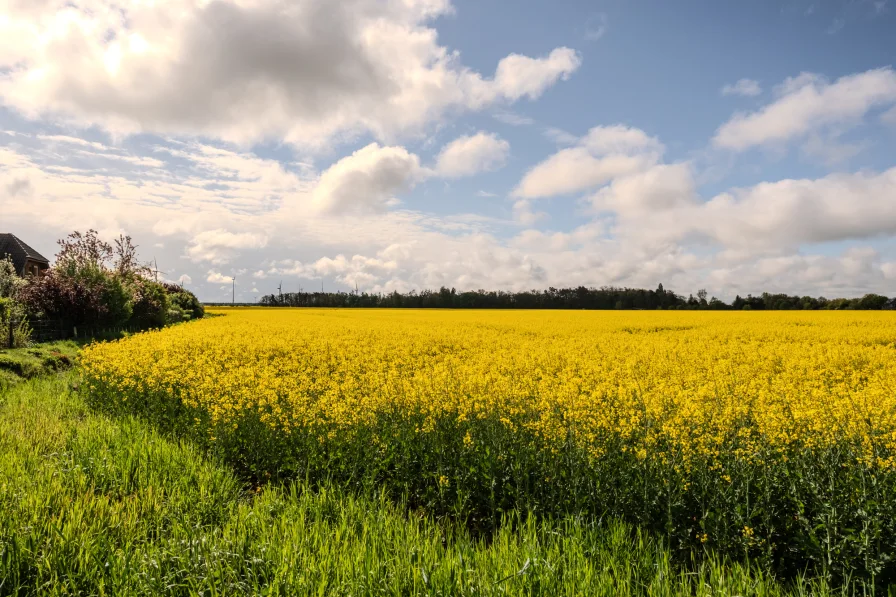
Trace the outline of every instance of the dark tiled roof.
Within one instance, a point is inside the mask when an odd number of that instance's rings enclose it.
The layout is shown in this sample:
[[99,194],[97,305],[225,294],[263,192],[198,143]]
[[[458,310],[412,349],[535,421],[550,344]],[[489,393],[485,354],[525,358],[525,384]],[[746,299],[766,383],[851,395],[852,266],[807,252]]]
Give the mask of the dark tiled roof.
[[10,255],[16,270],[21,274],[24,272],[25,262],[29,259],[49,266],[49,260],[48,260],[16,236],[10,233],[0,233],[0,259],[6,255]]

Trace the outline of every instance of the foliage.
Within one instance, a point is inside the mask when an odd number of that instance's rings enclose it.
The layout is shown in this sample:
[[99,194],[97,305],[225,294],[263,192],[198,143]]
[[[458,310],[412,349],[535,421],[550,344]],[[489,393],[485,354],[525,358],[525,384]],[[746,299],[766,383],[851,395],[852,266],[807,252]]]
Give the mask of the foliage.
[[168,323],[177,323],[189,320],[191,316],[179,307],[173,305],[169,307],[166,318]]
[[70,368],[74,363],[75,357],[79,349],[78,345],[71,341],[55,341],[25,348],[21,348],[0,350],[0,392],[7,387],[37,376]]
[[540,521],[511,512],[492,542],[475,541],[458,524],[405,514],[404,508],[378,496],[356,496],[331,488],[316,492],[297,482],[283,487],[268,485],[246,495],[242,483],[227,467],[204,457],[190,445],[167,438],[136,419],[111,420],[90,411],[68,388],[70,378],[53,377],[22,384],[0,399],[0,592],[6,595],[408,595],[555,595],[706,597],[721,595],[805,596],[850,595],[853,591],[834,592],[821,580],[801,580],[789,590],[757,567],[725,562],[714,556],[682,570],[674,566],[668,548],[648,534],[616,523],[595,524],[577,520]]
[[169,297],[165,288],[160,284],[139,276],[132,276],[128,281],[128,289],[131,296],[132,310],[131,322],[142,329],[160,327],[165,326],[169,307]]
[[46,271],[43,275],[30,278],[21,293],[23,302],[31,313],[50,319],[59,319],[75,326],[121,326],[127,323],[133,312],[132,298],[120,277],[111,272],[87,262],[78,263],[73,260],[60,263]]
[[231,310],[227,316],[85,349],[82,376],[92,403],[111,412],[137,413],[170,432],[193,438],[254,479],[291,478],[336,482],[359,489],[379,488],[427,512],[459,518],[477,532],[494,532],[505,512],[520,511],[551,517],[618,518],[665,537],[684,561],[706,549],[762,563],[785,577],[809,569],[835,580],[853,576],[878,584],[896,581],[896,412],[895,320],[886,313],[536,313],[433,311],[283,311]]
[[[30,328],[26,320],[26,309],[20,300],[21,292],[24,282],[17,274],[9,255],[0,258],[0,346],[14,347],[27,345],[30,340]],[[12,336],[12,346],[8,346],[10,342],[9,328],[10,324],[14,325]]]
[[176,285],[169,284],[166,287],[168,291],[170,304],[177,307],[188,314],[191,319],[201,319],[205,314],[204,306],[193,293]]
[[9,255],[4,255],[0,260],[0,299],[15,299],[21,287],[24,283],[23,279],[19,277]]
[[108,326],[115,327],[134,326],[142,329],[165,326],[170,303],[166,286],[148,278],[152,272],[148,266],[137,261],[137,249],[130,236],[122,235],[111,245],[100,239],[95,229],[86,233],[74,232],[59,242],[60,247],[54,266],[41,276],[30,279],[20,293],[28,309],[32,314],[65,321],[69,325],[92,328]]

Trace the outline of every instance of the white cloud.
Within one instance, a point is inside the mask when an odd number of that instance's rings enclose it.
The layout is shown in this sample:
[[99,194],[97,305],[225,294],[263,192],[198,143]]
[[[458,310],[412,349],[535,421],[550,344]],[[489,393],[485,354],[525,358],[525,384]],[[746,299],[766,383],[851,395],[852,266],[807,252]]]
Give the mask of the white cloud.
[[896,234],[896,212],[891,204],[896,192],[896,167],[880,173],[833,174],[819,179],[787,180],[762,183],[749,188],[720,194],[686,216],[691,228],[705,234],[724,246],[747,247],[760,243],[772,244],[779,247],[794,247],[804,243],[821,243]]
[[608,28],[608,16],[604,13],[596,13],[587,19],[586,26],[585,39],[589,41],[596,41],[602,38],[605,34]]
[[597,210],[611,210],[629,217],[634,215],[692,205],[696,203],[697,198],[693,173],[690,164],[684,163],[655,165],[643,171],[618,177],[591,198],[592,203]]
[[638,129],[618,125],[603,127],[595,127],[579,140],[577,146],[561,150],[529,170],[514,191],[514,196],[526,198],[546,197],[577,192],[604,184],[618,177],[644,170],[657,162],[663,151],[662,143]]
[[418,134],[449,111],[475,110],[528,97],[534,99],[559,80],[568,78],[580,65],[580,55],[568,48],[557,48],[541,58],[511,54],[500,60],[491,79],[462,65],[458,53],[440,45],[430,21],[453,10],[449,0],[351,0],[335,3],[325,0],[248,0],[127,2],[123,0],[84,0],[75,4],[59,1],[14,4],[0,23],[0,68],[8,71],[0,82],[0,96],[7,105],[34,119],[47,114],[84,126],[98,125],[118,136],[143,131],[179,135],[199,135],[247,144],[272,138],[303,146],[316,147],[367,133],[387,142],[399,135]]
[[754,97],[760,95],[762,91],[761,87],[758,81],[746,78],[742,78],[733,84],[727,84],[721,88],[721,93],[723,96],[736,95],[747,97]]
[[819,75],[808,73],[787,80],[776,89],[776,100],[754,113],[737,113],[717,130],[712,143],[717,147],[739,151],[767,144],[782,144],[794,139],[803,138],[810,133],[836,125],[842,127],[857,123],[873,108],[896,103],[896,71],[888,67],[845,76],[831,83]]
[[885,278],[889,280],[896,280],[896,262],[888,262],[881,265],[881,269],[883,273]]
[[556,143],[557,145],[564,146],[570,146],[575,144],[578,142],[579,138],[572,134],[562,129],[554,127],[546,127],[543,132],[545,137]]
[[529,117],[507,110],[499,111],[492,114],[493,118],[505,124],[513,126],[526,126],[534,124],[535,120]]
[[525,97],[535,99],[543,94],[545,90],[559,80],[566,80],[581,65],[581,58],[573,49],[563,47],[554,50],[545,58],[534,58],[517,54],[512,54],[500,60],[497,67],[493,83],[480,88],[486,97],[491,96],[502,97],[512,101]]
[[384,211],[387,207],[396,203],[394,195],[411,189],[425,174],[420,166],[419,158],[402,147],[383,147],[373,143],[336,162],[324,171],[312,194],[312,202],[316,209],[322,213],[369,212]]
[[[164,246],[156,254],[160,270],[184,272],[196,281],[191,288],[203,298],[230,296],[230,273],[236,273],[247,293],[255,279],[283,280],[284,290],[298,290],[301,280],[316,280],[308,286],[332,288],[391,291],[439,287],[525,289],[551,286],[616,284],[652,288],[659,282],[683,294],[704,286],[719,297],[773,290],[828,296],[853,296],[873,291],[891,295],[896,272],[894,256],[879,246],[880,255],[863,247],[864,239],[896,236],[890,198],[896,195],[894,171],[845,173],[813,179],[773,181],[720,193],[705,202],[693,188],[699,162],[663,163],[663,144],[641,131],[624,127],[599,127],[573,144],[593,160],[636,158],[639,162],[582,191],[586,209],[576,211],[577,224],[566,229],[566,219],[540,212],[537,200],[520,196],[507,206],[516,224],[478,214],[439,215],[403,209],[355,209],[354,204],[331,211],[317,210],[313,197],[324,177],[309,166],[285,164],[210,144],[168,142],[153,155],[178,167],[157,173],[123,160],[113,173],[70,158],[82,145],[70,142],[68,151],[55,149],[60,140],[39,139],[24,133],[0,139],[0,189],[24,180],[29,191],[3,197],[3,220],[43,253],[52,253],[54,240],[73,229],[98,228],[107,239],[126,231],[145,248],[164,235]],[[334,189],[354,189],[353,184],[334,183],[364,172],[358,187],[403,188],[429,174],[404,148],[375,146],[328,175]],[[138,137],[126,147],[88,150],[141,158]],[[816,250],[815,243],[848,241],[852,249],[834,255],[829,246]],[[389,191],[372,204],[382,206],[402,190]],[[379,167],[382,158],[402,167]],[[181,258],[185,255],[203,260],[198,264]],[[379,176],[382,170],[398,172],[395,176]]]
[[469,176],[485,171],[496,170],[505,164],[510,147],[508,142],[495,135],[479,131],[476,135],[459,137],[445,146],[437,157],[435,169],[439,176],[450,178],[455,178]]
[[895,106],[889,110],[881,115],[881,120],[886,124],[896,126],[896,106]]
[[217,284],[232,284],[233,282],[232,277],[224,275],[219,272],[208,270],[206,281],[210,283]]
[[192,283],[192,279],[189,275],[185,274],[183,274],[178,278],[178,282],[182,284],[183,285],[187,285]]
[[266,246],[268,239],[266,235],[258,233],[242,232],[236,233],[222,229],[215,229],[201,232],[194,237],[186,251],[187,256],[194,262],[208,262],[216,264],[228,262],[238,251],[246,249],[257,249]]
[[495,193],[483,190],[479,190],[476,194],[478,197],[487,198],[491,198],[499,196]]

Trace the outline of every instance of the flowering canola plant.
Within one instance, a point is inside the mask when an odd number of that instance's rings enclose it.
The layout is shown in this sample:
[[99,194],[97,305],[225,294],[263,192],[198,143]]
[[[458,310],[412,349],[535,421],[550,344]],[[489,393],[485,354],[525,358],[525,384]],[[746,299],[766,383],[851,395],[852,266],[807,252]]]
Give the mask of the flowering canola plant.
[[[854,490],[856,475],[873,475],[879,491],[886,491],[896,468],[896,314],[884,312],[659,312],[361,310],[269,309],[221,309],[222,316],[87,347],[81,359],[84,385],[94,402],[107,409],[135,412],[217,449],[250,475],[315,475],[386,486],[417,496],[421,505],[436,510],[462,509],[486,517],[503,508],[524,507],[547,512],[576,510],[625,516],[692,540],[766,551],[773,558],[783,535],[794,533],[823,513],[826,495],[814,482],[834,466],[847,471],[836,482]],[[848,500],[870,502],[882,497],[863,494]],[[810,553],[796,564],[814,561]]]

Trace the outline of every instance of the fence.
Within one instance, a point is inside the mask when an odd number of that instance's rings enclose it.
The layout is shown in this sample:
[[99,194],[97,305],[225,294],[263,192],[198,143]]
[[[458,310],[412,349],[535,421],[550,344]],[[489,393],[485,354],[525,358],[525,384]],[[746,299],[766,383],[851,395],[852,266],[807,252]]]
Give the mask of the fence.
[[0,331],[0,348],[20,347],[26,345],[30,342],[47,342],[56,340],[75,339],[106,339],[120,337],[123,332],[131,333],[140,331],[140,328],[132,327],[74,326],[63,320],[28,319],[24,320],[11,320],[2,324]]

